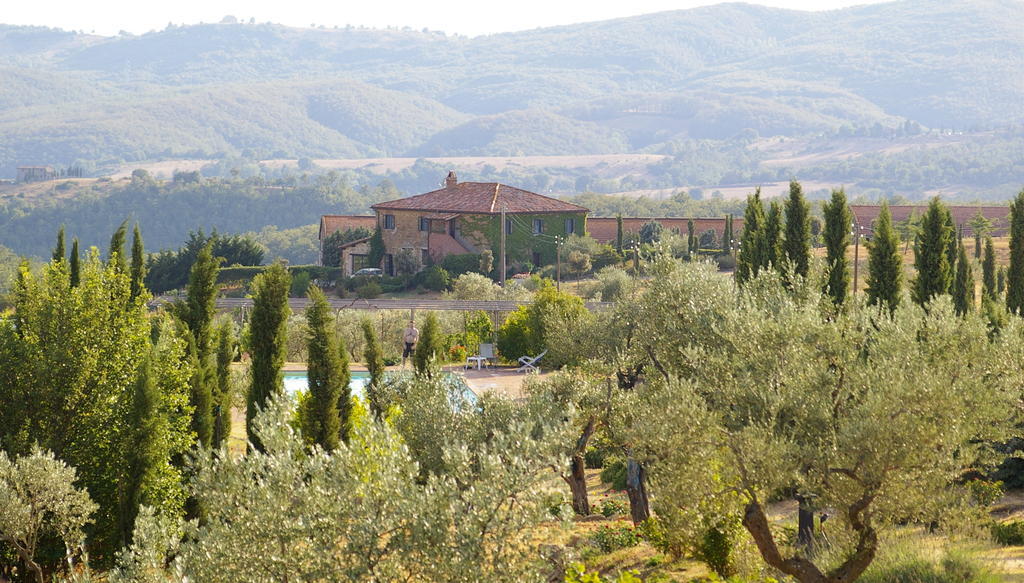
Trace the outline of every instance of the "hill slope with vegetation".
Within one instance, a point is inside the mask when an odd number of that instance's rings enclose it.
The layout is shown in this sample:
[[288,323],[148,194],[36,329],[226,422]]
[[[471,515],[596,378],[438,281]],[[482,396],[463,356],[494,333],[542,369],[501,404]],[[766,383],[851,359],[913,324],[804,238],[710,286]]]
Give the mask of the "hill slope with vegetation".
[[175,26],[145,34],[104,37],[37,27],[0,26],[0,176],[11,176],[16,164],[71,164],[78,161],[90,171],[123,161],[171,157],[352,157],[376,155],[487,155],[656,151],[672,140],[728,138],[745,131],[754,135],[801,135],[860,127],[898,128],[909,121],[928,128],[991,128],[1022,123],[1024,36],[1014,24],[1024,19],[1024,4],[994,0],[974,0],[954,4],[925,0],[811,13],[729,4],[590,23],[470,38],[429,31],[307,28],[239,22]]

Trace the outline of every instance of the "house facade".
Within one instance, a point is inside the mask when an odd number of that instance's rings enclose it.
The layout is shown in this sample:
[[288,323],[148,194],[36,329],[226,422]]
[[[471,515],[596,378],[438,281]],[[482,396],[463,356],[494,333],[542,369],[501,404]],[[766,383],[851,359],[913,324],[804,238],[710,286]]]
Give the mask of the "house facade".
[[[511,266],[530,264],[538,266],[554,263],[558,238],[574,234],[585,235],[588,209],[556,199],[498,183],[458,182],[455,172],[449,172],[444,188],[427,193],[373,205],[376,226],[380,227],[386,255],[381,266],[387,274],[394,274],[394,256],[406,249],[419,254],[424,264],[441,262],[449,254],[477,254],[490,249],[498,266],[500,240],[504,228],[507,264]],[[341,251],[344,271],[347,275],[366,265],[365,258],[370,248],[367,241],[354,241]],[[321,222],[321,243],[329,234]]]
[[16,182],[21,183],[35,182],[52,180],[57,177],[57,173],[52,166],[17,166]]

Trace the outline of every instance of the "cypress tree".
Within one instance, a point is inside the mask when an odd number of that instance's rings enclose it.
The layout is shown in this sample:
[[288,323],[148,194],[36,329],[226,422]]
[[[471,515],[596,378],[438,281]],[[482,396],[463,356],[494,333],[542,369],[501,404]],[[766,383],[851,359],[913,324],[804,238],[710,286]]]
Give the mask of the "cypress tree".
[[351,400],[347,390],[348,378],[347,363],[343,363],[336,336],[331,327],[331,311],[325,295],[318,286],[310,286],[307,296],[312,302],[306,313],[308,328],[307,344],[308,350],[308,383],[310,395],[307,402],[303,430],[307,438],[327,451],[337,449],[341,440],[347,440],[348,434],[345,421],[341,419],[340,413],[349,411],[341,401]]
[[688,234],[687,243],[687,258],[692,257],[692,256],[696,249],[695,225],[693,220],[689,218],[687,225]]
[[994,245],[991,237],[986,237],[984,247],[984,259],[982,263],[983,281],[983,298],[994,299],[997,297],[997,289],[995,260]]
[[58,263],[64,260],[66,251],[65,246],[65,226],[62,224],[59,229],[57,236],[57,243],[52,255],[53,261]]
[[760,187],[753,194],[748,196],[744,214],[744,228],[742,233],[735,274],[737,283],[742,284],[756,276],[764,264],[765,232],[765,225],[766,219],[763,204],[760,198]]
[[622,255],[623,245],[623,221],[621,213],[616,215],[616,244],[615,248],[618,254]]
[[286,325],[289,312],[288,297],[292,278],[282,263],[276,262],[255,278],[252,285],[254,300],[250,323],[251,382],[248,393],[246,417],[248,439],[256,449],[262,450],[263,446],[254,432],[252,423],[258,411],[264,408],[271,396],[283,392],[283,379],[281,371],[285,358],[287,335]]
[[212,445],[213,449],[220,449],[230,435],[231,423],[232,394],[230,379],[230,364],[234,360],[236,343],[232,321],[225,317],[216,329],[216,349],[215,353],[216,369],[216,378],[215,391],[213,395],[213,414],[214,423]]
[[782,208],[780,204],[777,200],[773,200],[770,205],[765,224],[764,247],[764,262],[762,266],[766,268],[770,266],[774,267],[777,271],[781,271],[782,267],[782,259],[784,258],[782,244]]
[[160,392],[154,379],[151,356],[147,355],[139,365],[138,375],[132,389],[131,406],[127,419],[127,434],[126,461],[123,478],[120,482],[118,494],[118,529],[123,546],[130,544],[135,520],[140,504],[144,504],[144,486],[147,476],[152,470],[165,461],[160,459],[160,450],[152,439],[160,434],[159,425]]
[[1006,298],[1007,308],[1009,312],[1020,315],[1024,309],[1024,190],[1022,190],[1013,201],[1010,206],[1011,223],[1010,228],[1010,260],[1006,280]]
[[962,316],[974,310],[975,302],[975,287],[972,270],[965,247],[962,243],[958,247],[958,254],[954,282],[952,291],[953,295],[954,307],[957,314]]
[[369,251],[367,259],[370,266],[376,268],[381,268],[386,251],[382,235],[382,230],[378,224],[369,242]]
[[726,255],[730,253],[730,247],[729,220],[729,216],[727,213],[723,222],[723,227],[721,233],[721,255]]
[[436,314],[429,312],[427,313],[413,357],[413,361],[417,375],[432,376],[431,364],[438,359],[442,346],[440,335],[440,326]]
[[363,357],[370,376],[369,382],[366,387],[367,398],[371,412],[378,418],[382,417],[384,413],[379,395],[383,382],[385,367],[383,359],[383,350],[374,328],[373,324],[369,318],[363,318],[361,322],[365,344]]
[[174,312],[188,329],[191,345],[194,349],[192,356],[195,369],[190,381],[193,407],[192,427],[196,432],[199,443],[208,448],[215,444],[215,415],[222,414],[215,402],[219,393],[217,364],[212,354],[212,322],[214,317],[220,259],[212,256],[212,240],[200,250],[191,268],[188,282],[186,286],[187,297],[184,303],[180,302],[174,306]]
[[126,273],[128,270],[127,262],[124,250],[127,234],[127,219],[115,230],[111,238],[108,253],[108,263],[116,266],[119,272]]
[[212,241],[206,244],[198,253],[190,271],[189,280],[186,287],[187,299],[185,304],[177,306],[178,314],[188,327],[196,342],[199,357],[203,361],[210,355],[211,325],[215,312],[215,307],[220,259],[212,256]]
[[70,260],[70,287],[77,287],[80,282],[80,273],[81,269],[79,247],[79,243],[77,237],[73,239]]
[[139,296],[145,288],[144,280],[145,276],[145,262],[143,242],[138,224],[136,222],[133,232],[133,239],[131,257],[131,298],[133,299]]
[[998,294],[1002,295],[1006,292],[1006,288],[1007,272],[1005,266],[1000,266],[997,271],[997,290]]
[[726,219],[722,244],[723,246],[723,254],[731,256],[734,244],[733,221],[733,214],[727,214]]
[[192,375],[189,382],[190,388],[190,403],[193,408],[191,424],[191,429],[195,432],[198,445],[207,448],[212,447],[214,430],[212,386],[215,382],[215,373],[208,361],[204,361],[201,357],[194,337],[188,334],[188,359]]
[[806,279],[808,275],[811,251],[810,218],[810,208],[803,195],[801,185],[795,180],[790,181],[790,193],[786,203],[785,214],[785,240],[781,243],[785,257],[791,264],[795,274]]
[[923,306],[936,296],[948,293],[952,284],[952,266],[949,262],[948,251],[954,234],[951,230],[947,219],[948,211],[936,196],[931,202],[921,221],[920,229],[915,238],[915,266],[917,275],[913,283],[912,295],[915,302]]
[[952,217],[951,210],[944,205],[945,224],[951,236],[946,248],[947,261],[950,267],[950,275],[949,286],[946,290],[946,293],[952,293],[953,280],[955,276],[956,263],[958,255],[959,246],[962,239],[962,233],[957,227]]
[[899,238],[893,226],[891,213],[887,202],[883,201],[879,216],[874,225],[872,237],[867,245],[869,254],[868,261],[868,275],[866,279],[866,293],[869,305],[887,306],[890,311],[894,311],[900,302],[903,275],[902,256],[899,249]]
[[823,209],[825,222],[824,233],[824,238],[827,251],[827,277],[824,291],[830,296],[836,305],[844,304],[850,284],[850,276],[846,253],[850,237],[849,231],[852,220],[844,189],[832,190],[831,201],[824,204]]

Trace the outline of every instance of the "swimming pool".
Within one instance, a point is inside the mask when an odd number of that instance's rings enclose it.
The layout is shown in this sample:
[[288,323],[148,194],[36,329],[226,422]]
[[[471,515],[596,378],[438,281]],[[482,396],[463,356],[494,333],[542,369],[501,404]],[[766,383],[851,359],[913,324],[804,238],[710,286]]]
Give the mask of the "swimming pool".
[[[283,373],[284,381],[284,386],[286,393],[293,397],[300,391],[304,391],[308,390],[308,379],[306,371],[291,371]],[[361,398],[365,397],[365,387],[369,381],[369,373],[364,372],[352,371],[350,379],[349,386],[353,396],[357,396]]]
[[[308,391],[308,380],[307,371],[289,371],[283,373],[285,392],[293,398],[299,391]],[[369,373],[361,371],[351,371],[349,385],[352,395],[361,398],[365,398],[365,388],[369,381]],[[462,390],[463,397],[470,403],[475,404],[477,401],[477,397],[460,376],[455,374],[445,373],[445,377],[452,383],[456,383]]]

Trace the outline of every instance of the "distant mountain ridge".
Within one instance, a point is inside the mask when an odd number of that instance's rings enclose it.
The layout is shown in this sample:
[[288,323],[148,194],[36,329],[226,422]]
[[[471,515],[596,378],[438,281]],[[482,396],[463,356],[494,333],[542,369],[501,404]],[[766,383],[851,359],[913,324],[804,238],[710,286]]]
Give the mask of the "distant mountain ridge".
[[742,4],[727,4],[605,21],[470,38],[407,30],[301,29],[269,24],[209,24],[174,27],[138,36],[101,37],[38,27],[0,26],[0,177],[12,177],[17,164],[72,164],[101,167],[127,161],[168,157],[337,157],[421,155],[538,155],[660,151],[668,142],[696,138],[727,139],[739,134],[797,136],[855,126],[897,127],[908,120],[933,128],[1003,127],[1024,124],[1024,2],[1005,0],[909,0],[826,12],[799,12]]

